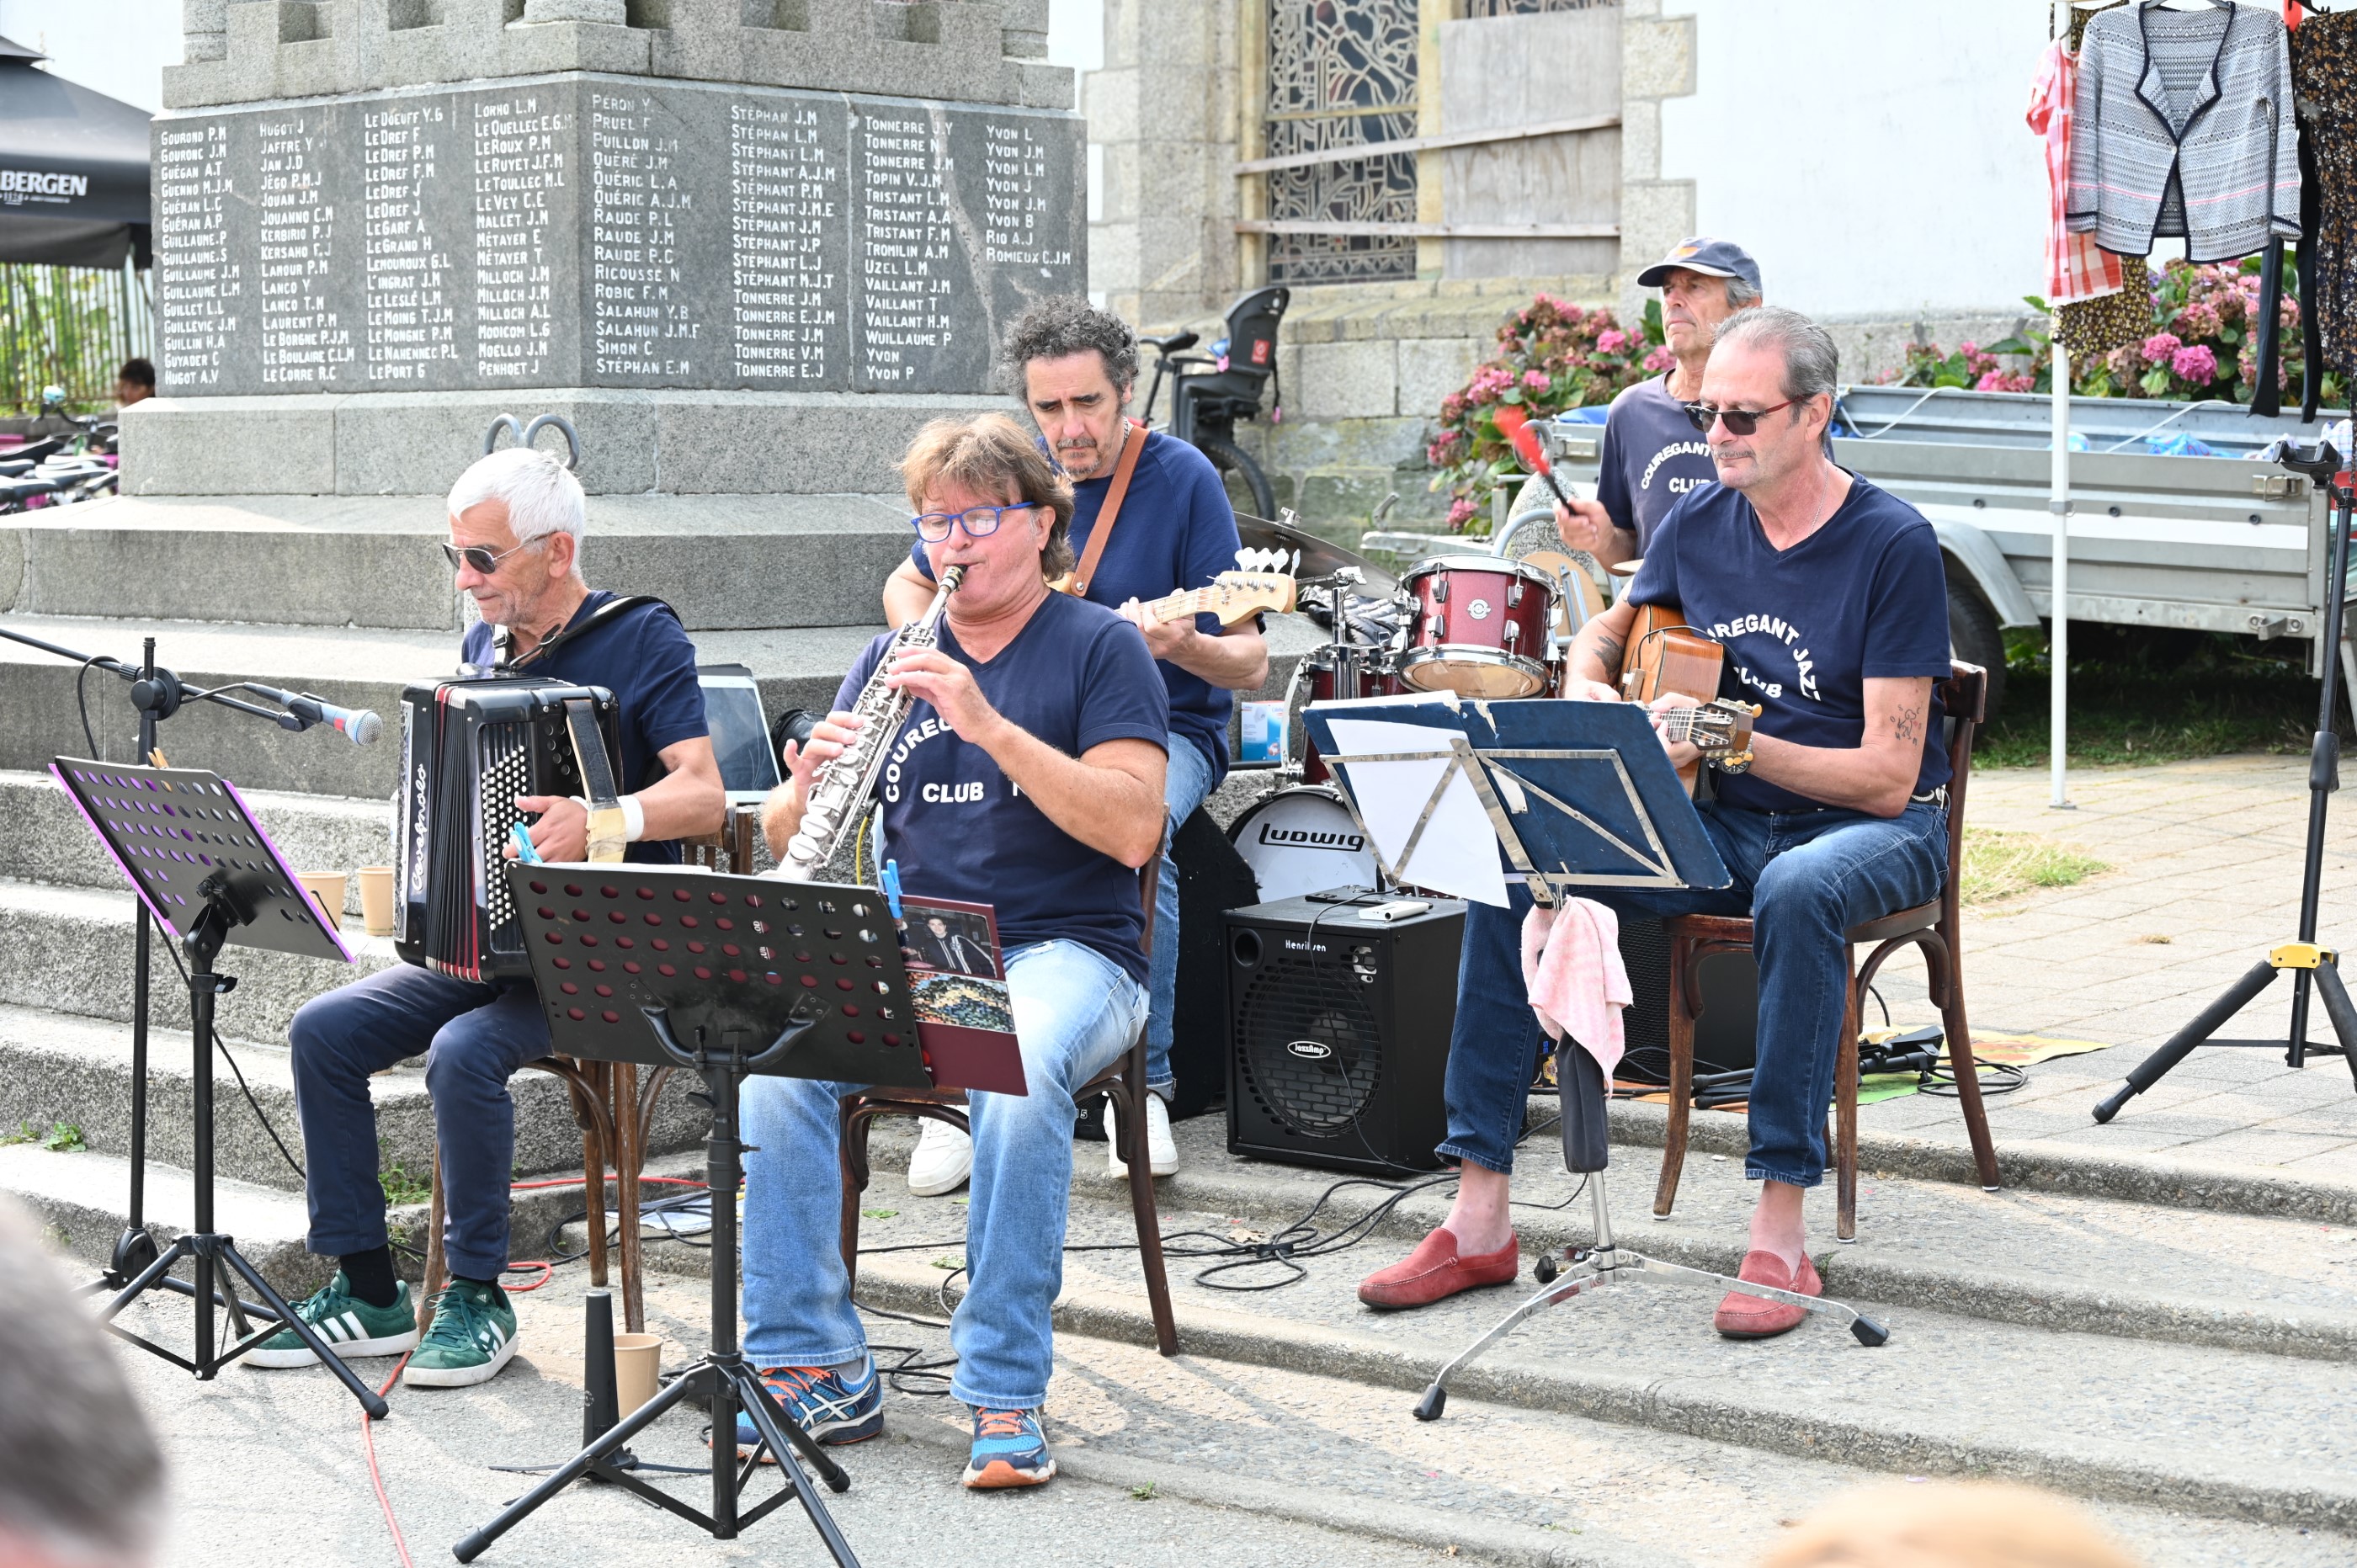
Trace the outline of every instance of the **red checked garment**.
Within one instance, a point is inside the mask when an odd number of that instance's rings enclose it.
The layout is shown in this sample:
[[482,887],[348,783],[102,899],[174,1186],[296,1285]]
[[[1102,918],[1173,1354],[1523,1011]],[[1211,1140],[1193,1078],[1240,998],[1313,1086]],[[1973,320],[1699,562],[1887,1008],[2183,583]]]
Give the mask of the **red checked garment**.
[[2078,60],[2059,38],[2043,54],[2027,117],[2029,129],[2043,135],[2050,182],[2050,227],[2046,236],[2047,300],[2053,306],[2116,293],[2124,286],[2125,271],[2121,258],[2097,246],[2093,232],[2070,232],[2064,221]]

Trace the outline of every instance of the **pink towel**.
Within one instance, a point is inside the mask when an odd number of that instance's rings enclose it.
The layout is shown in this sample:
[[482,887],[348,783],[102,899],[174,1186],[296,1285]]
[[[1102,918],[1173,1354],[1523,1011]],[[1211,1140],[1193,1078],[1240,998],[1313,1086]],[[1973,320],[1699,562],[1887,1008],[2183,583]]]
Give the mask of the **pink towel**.
[[1603,904],[1583,898],[1567,898],[1557,910],[1538,905],[1530,911],[1522,929],[1523,967],[1529,1001],[1546,1034],[1559,1042],[1567,1034],[1598,1061],[1609,1083],[1624,1048],[1622,1011],[1631,1001],[1631,986],[1618,946],[1618,915]]

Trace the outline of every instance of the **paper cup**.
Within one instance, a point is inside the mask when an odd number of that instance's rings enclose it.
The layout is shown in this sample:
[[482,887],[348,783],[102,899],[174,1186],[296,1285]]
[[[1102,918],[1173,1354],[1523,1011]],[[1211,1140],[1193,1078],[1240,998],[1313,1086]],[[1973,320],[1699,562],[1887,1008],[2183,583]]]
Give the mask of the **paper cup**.
[[371,936],[391,936],[394,930],[393,882],[393,870],[389,865],[361,866],[358,871],[361,907],[365,931]]
[[332,926],[339,929],[344,911],[349,880],[349,872],[298,874],[300,879],[320,908],[326,912]]
[[619,1413],[625,1419],[655,1397],[659,1390],[662,1341],[659,1336],[642,1333],[623,1333],[613,1336]]

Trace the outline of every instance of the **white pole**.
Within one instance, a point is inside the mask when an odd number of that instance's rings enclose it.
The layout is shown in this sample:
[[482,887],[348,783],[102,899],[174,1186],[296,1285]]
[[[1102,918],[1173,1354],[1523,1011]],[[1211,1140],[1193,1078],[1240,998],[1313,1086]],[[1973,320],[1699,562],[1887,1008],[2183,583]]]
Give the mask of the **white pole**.
[[2070,353],[2058,338],[2052,346],[2053,360],[2051,490],[2050,507],[2052,516],[2050,663],[2050,738],[2051,785],[2050,809],[2072,810],[2067,792],[2068,523],[2070,510]]

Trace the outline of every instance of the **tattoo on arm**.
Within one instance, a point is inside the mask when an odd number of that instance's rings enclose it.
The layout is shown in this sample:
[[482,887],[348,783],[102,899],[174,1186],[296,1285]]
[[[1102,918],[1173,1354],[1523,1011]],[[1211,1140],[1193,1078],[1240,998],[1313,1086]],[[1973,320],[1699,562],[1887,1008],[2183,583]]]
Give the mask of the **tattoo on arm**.
[[1920,744],[1924,735],[1925,708],[1921,703],[1904,706],[1892,716],[1893,736],[1901,743]]
[[1594,645],[1594,651],[1602,667],[1609,673],[1620,669],[1625,652],[1625,644],[1608,634],[1599,634]]

